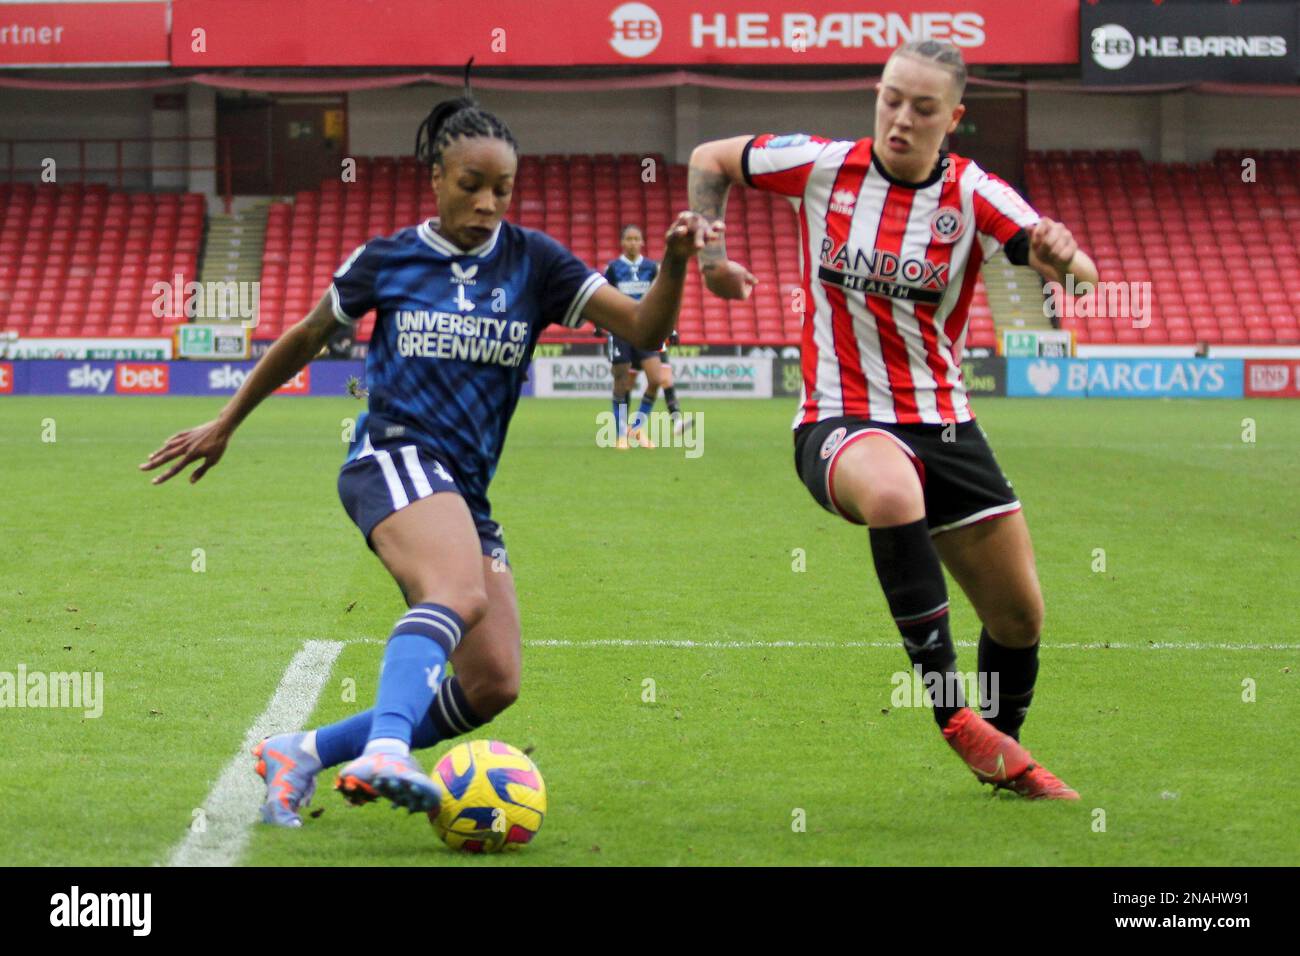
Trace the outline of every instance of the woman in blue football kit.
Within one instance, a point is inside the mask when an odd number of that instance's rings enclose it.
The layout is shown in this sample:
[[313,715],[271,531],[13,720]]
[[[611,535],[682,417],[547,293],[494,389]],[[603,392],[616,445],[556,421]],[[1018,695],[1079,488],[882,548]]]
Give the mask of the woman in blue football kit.
[[[630,440],[643,447],[655,447],[647,434],[649,417],[661,388],[678,435],[683,431],[684,423],[676,396],[667,350],[668,341],[651,350],[639,349],[617,336],[610,336],[608,346],[613,378],[613,411],[617,427],[617,448],[628,449]],[[640,299],[657,274],[658,264],[642,255],[646,242],[640,227],[634,224],[626,224],[621,231],[622,254],[607,265],[604,275],[607,282],[633,299]],[[640,370],[645,370],[647,383],[638,412],[633,416],[629,435],[628,398]]]
[[436,105],[417,133],[417,154],[430,166],[440,217],[366,243],[343,264],[326,294],[308,316],[274,343],[215,421],[174,435],[141,466],[146,471],[176,460],[154,483],[166,481],[197,460],[191,483],[219,461],[234,430],[256,405],[314,358],[341,323],[350,327],[372,308],[378,314],[365,367],[370,409],[362,416],[338,482],[343,506],[399,586],[409,607],[387,641],[375,708],[318,730],[270,736],[254,750],[269,792],[261,814],[267,823],[299,827],[298,809],[310,800],[319,770],[346,762],[334,784],[351,803],[365,803],[382,796],[413,811],[436,811],[442,792],[409,752],[480,727],[516,700],[520,682],[520,624],[513,581],[499,527],[492,519],[487,493],[538,336],[552,322],[575,328],[584,318],[643,349],[658,347],[676,325],[688,260],[723,227],[683,212],[668,231],[660,275],[639,302],[625,296],[550,237],[505,221],[517,167],[517,144],[505,124],[463,97]]

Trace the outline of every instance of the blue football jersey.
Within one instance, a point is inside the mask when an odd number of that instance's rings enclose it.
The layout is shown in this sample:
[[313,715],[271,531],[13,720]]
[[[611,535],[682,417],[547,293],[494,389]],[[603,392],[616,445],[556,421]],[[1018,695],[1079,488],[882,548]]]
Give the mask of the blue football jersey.
[[348,459],[356,458],[366,441],[418,440],[443,457],[464,492],[483,498],[500,457],[504,440],[539,334],[552,322],[576,328],[591,297],[607,281],[548,235],[503,221],[487,242],[465,252],[437,233],[437,220],[430,220],[360,246],[335,274],[330,290],[335,318],[350,326],[372,308],[377,314],[365,366],[370,409],[358,426]]
[[609,263],[604,274],[607,281],[625,295],[637,300],[641,299],[649,289],[658,272],[657,262],[641,256],[635,263],[621,255]]

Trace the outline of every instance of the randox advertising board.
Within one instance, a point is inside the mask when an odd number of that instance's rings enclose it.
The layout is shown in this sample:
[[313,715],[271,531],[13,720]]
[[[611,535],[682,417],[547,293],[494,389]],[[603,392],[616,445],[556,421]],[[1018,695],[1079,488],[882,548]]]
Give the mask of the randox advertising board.
[[[676,391],[683,397],[700,398],[769,398],[773,396],[773,359],[751,357],[706,357],[674,358],[671,363]],[[613,381],[609,359],[604,356],[535,358],[529,374],[534,394],[539,397],[606,398],[611,397]]]

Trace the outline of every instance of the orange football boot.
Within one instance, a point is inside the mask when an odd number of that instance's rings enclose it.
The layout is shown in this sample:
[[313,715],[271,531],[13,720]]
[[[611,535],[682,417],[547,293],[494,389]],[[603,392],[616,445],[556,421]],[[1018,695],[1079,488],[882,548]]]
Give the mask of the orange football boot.
[[1008,789],[1028,799],[1055,799],[1078,800],[1078,794],[1044,768],[1034,762],[1030,753],[1014,739],[999,730],[968,707],[957,711],[942,731],[944,738],[979,779],[998,788]]

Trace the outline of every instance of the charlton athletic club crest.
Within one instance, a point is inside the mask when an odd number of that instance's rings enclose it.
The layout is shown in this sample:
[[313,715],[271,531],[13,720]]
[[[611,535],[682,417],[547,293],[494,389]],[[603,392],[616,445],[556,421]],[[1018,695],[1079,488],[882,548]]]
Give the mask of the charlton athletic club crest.
[[847,429],[842,426],[834,429],[824,442],[820,451],[820,456],[822,460],[828,459],[844,439],[846,434]]
[[931,217],[930,226],[933,238],[937,241],[943,243],[953,243],[962,235],[963,227],[960,209],[945,206],[938,208]]

